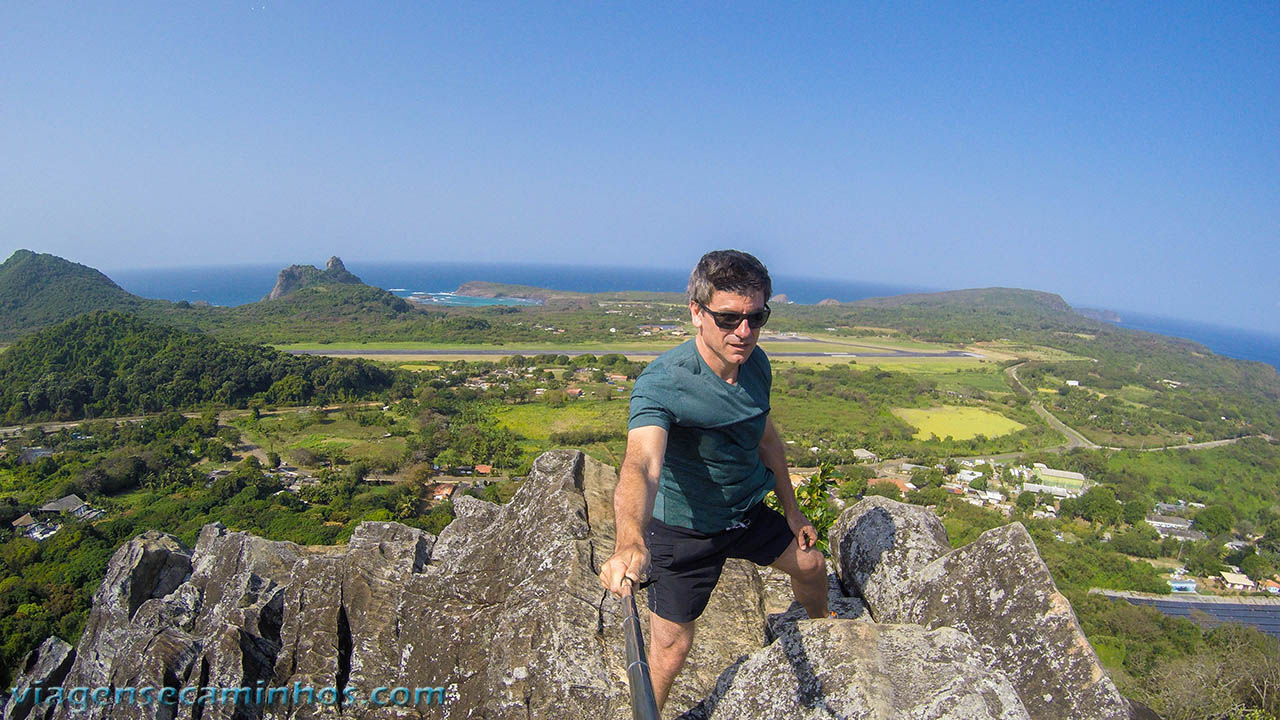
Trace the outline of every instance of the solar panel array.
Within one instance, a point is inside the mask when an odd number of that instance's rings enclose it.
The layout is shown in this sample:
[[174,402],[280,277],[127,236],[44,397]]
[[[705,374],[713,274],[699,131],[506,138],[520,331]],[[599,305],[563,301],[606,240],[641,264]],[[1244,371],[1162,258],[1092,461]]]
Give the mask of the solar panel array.
[[1147,598],[1125,597],[1130,603],[1152,606],[1167,616],[1189,618],[1193,611],[1198,611],[1221,623],[1238,623],[1254,627],[1261,631],[1274,637],[1280,638],[1280,605],[1262,605],[1184,601],[1173,601]]

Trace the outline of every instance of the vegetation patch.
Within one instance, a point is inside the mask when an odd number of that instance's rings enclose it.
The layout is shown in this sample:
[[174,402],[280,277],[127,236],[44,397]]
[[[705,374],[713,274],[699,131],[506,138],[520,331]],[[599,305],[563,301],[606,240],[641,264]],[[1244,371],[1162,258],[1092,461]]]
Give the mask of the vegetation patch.
[[926,440],[932,437],[943,438],[950,437],[957,440],[966,440],[981,435],[993,437],[1009,434],[1024,429],[1025,425],[997,413],[977,407],[942,406],[924,409],[906,408],[894,408],[894,414],[918,430],[913,437],[919,440]]
[[604,430],[626,430],[629,403],[623,399],[611,401],[580,400],[567,402],[557,408],[548,403],[538,403],[508,406],[496,408],[492,413],[499,423],[524,438],[541,442],[549,442],[553,434],[574,432]]

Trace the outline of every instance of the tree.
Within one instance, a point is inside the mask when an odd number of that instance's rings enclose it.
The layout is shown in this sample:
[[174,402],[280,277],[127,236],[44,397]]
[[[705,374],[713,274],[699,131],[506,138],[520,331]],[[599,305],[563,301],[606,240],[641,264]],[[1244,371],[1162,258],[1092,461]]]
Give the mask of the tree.
[[438,454],[435,459],[435,463],[442,468],[451,468],[457,465],[463,464],[463,458],[460,452],[452,448],[447,448]]
[[864,495],[868,487],[868,483],[866,478],[856,476],[847,478],[837,486],[836,495],[840,498],[846,500],[856,500]]
[[1263,534],[1263,538],[1259,541],[1258,546],[1274,553],[1280,553],[1280,520],[1274,520],[1267,524]]
[[1212,540],[1202,542],[1190,543],[1185,553],[1185,564],[1189,572],[1202,577],[1214,576],[1223,571],[1226,567],[1221,558],[1221,544]]
[[1146,516],[1151,510],[1151,505],[1146,501],[1142,499],[1136,499],[1122,504],[1122,517],[1125,523],[1131,525],[1137,525],[1144,520]]
[[1037,493],[1027,491],[1019,494],[1015,502],[1017,508],[1025,513],[1029,512],[1035,508],[1037,504]]
[[1194,526],[1208,535],[1215,536],[1230,533],[1236,519],[1230,509],[1223,505],[1212,505],[1201,510],[1194,518]]
[[1244,574],[1255,580],[1260,580],[1271,577],[1276,571],[1276,567],[1274,563],[1255,552],[1247,555],[1239,561],[1239,566]]
[[1103,525],[1115,525],[1119,523],[1122,516],[1122,509],[1120,503],[1116,500],[1114,491],[1110,487],[1096,486],[1079,497],[1073,507],[1074,514],[1091,522]]
[[1116,535],[1112,542],[1112,546],[1119,552],[1129,555],[1147,558],[1154,558],[1158,556],[1160,549],[1158,532],[1152,527],[1144,524],[1133,527]]
[[885,482],[870,484],[866,491],[865,495],[877,495],[900,501],[902,500],[902,494],[896,484]]

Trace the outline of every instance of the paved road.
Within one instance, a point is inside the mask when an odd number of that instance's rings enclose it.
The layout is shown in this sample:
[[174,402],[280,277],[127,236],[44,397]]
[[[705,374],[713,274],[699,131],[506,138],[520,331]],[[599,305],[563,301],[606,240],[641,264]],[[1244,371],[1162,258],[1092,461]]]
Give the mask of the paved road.
[[[288,350],[289,353],[297,355],[352,356],[372,357],[377,356],[436,356],[467,355],[498,356],[550,354],[573,356],[585,355],[621,354],[636,357],[656,357],[664,351],[615,349],[611,350],[589,350],[583,351],[512,349],[463,349],[445,350],[425,349],[391,350],[374,349],[366,350]],[[940,352],[903,351],[853,352],[808,352],[780,351],[768,353],[771,358],[787,357],[880,358],[982,358],[980,354],[959,350]]]
[[1039,400],[1023,385],[1017,375],[1017,369],[1026,363],[1020,363],[1006,368],[1005,373],[1010,379],[1015,389],[1028,398],[1032,409],[1054,429],[1064,435],[1068,441],[1066,445],[1056,449],[1063,449],[1067,450],[1079,447],[1084,447],[1090,449],[1099,449],[1101,446],[1091,441],[1076,430],[1072,429],[1043,407]]
[[[139,422],[149,418],[158,417],[161,413],[156,414],[100,418],[95,418],[64,422],[30,423],[24,425],[0,427],[0,437],[15,436],[30,428],[39,428],[47,433],[76,427],[86,422],[103,421],[111,421],[117,423],[128,423]],[[384,403],[377,400],[337,405],[288,407],[259,411],[262,416],[274,415],[305,410],[329,411],[349,407],[359,407],[380,406]],[[219,422],[248,415],[251,410],[221,410],[218,415]],[[200,418],[204,412],[183,412],[182,416],[190,418]]]

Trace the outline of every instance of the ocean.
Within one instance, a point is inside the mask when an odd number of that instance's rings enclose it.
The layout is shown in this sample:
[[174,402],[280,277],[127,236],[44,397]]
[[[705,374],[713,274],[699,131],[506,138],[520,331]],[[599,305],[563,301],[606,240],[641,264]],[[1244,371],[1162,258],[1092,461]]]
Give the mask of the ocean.
[[[405,298],[417,292],[438,303],[455,305],[519,304],[513,300],[467,298],[450,294],[464,283],[477,280],[526,285],[567,291],[596,292],[635,290],[683,292],[689,270],[658,268],[634,268],[478,263],[350,263],[347,268],[368,284],[387,289]],[[233,306],[258,301],[270,292],[281,266],[274,265],[115,270],[106,273],[123,288],[139,296],[172,300],[204,301],[214,305]],[[1231,357],[1267,363],[1280,369],[1280,337],[1264,333],[1117,310],[1122,319],[1117,325],[1198,341],[1217,353]],[[847,280],[808,278],[779,275],[774,277],[774,292],[786,294],[793,303],[813,304],[829,297],[846,303],[867,298],[937,290],[917,286],[884,284]]]
[[[350,263],[347,268],[367,283],[405,297],[417,292],[431,295],[448,304],[477,304],[474,299],[447,296],[465,282],[478,280],[581,292],[601,292],[637,290],[683,292],[688,279],[688,269],[596,267],[483,263],[422,263],[372,264]],[[193,301],[202,300],[214,305],[233,306],[262,300],[273,288],[280,266],[243,266],[115,270],[106,273],[123,288],[141,297]],[[930,292],[929,288],[838,280],[789,277],[781,274],[774,277],[774,293],[785,293],[792,302],[812,304],[831,297],[844,303],[865,298],[916,292]]]
[[1266,333],[1131,312],[1115,311],[1122,318],[1115,325],[1199,342],[1218,354],[1235,358],[1266,363],[1280,370],[1280,337]]

